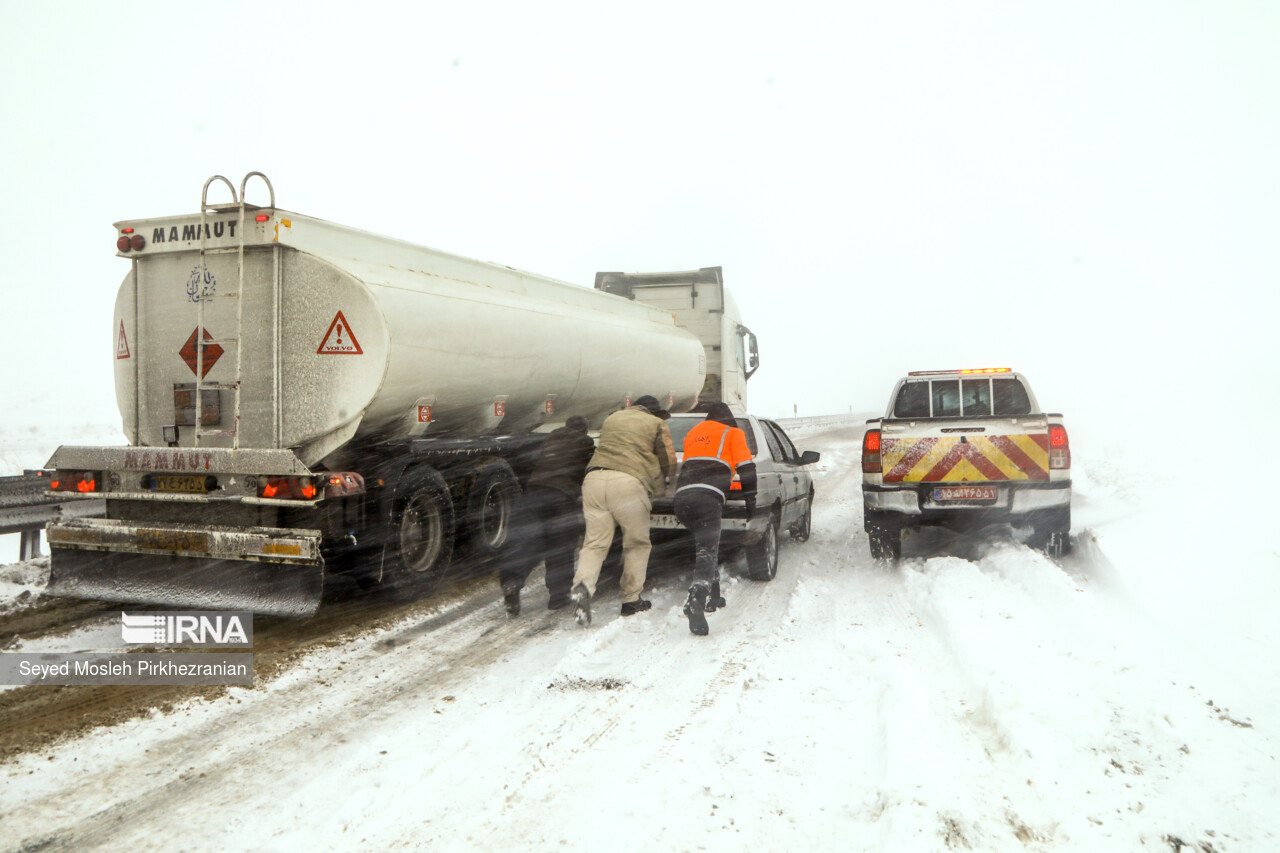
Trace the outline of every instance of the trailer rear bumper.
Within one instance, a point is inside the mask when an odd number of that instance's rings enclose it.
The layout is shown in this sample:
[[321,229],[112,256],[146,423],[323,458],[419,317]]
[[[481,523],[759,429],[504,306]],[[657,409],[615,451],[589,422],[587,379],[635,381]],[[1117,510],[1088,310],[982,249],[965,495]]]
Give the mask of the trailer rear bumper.
[[51,595],[129,603],[149,603],[200,609],[233,609],[292,616],[310,616],[318,608],[323,591],[324,573],[319,531],[270,528],[228,528],[154,523],[143,525],[112,519],[76,519],[52,525],[47,529],[51,555],[51,575],[48,591]]

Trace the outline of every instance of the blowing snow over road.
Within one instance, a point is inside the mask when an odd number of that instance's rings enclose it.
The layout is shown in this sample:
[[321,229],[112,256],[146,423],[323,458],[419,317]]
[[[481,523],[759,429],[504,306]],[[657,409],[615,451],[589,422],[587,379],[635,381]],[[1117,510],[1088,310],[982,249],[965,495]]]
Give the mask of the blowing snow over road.
[[[104,724],[12,748],[0,764],[0,811],[5,848],[583,850],[606,846],[640,850],[824,849],[907,851],[963,850],[1218,851],[1274,849],[1280,842],[1280,777],[1275,759],[1280,687],[1277,659],[1280,552],[1247,522],[1189,502],[1142,460],[1075,449],[1074,551],[1057,563],[1019,543],[1016,530],[993,530],[980,537],[927,532],[908,541],[897,567],[873,562],[862,526],[859,421],[792,429],[798,447],[821,451],[812,538],[783,544],[777,578],[767,584],[732,575],[708,637],[692,637],[681,613],[688,573],[670,565],[650,575],[651,612],[618,617],[615,582],[598,597],[595,623],[584,631],[566,611],[547,611],[539,574],[525,591],[523,616],[507,617],[492,578],[457,581],[410,608],[363,606],[336,628],[325,627],[349,602],[326,604],[316,625],[273,622],[260,633],[274,647],[290,647],[252,687],[178,696]],[[40,563],[6,567],[8,623],[50,604],[11,596],[40,586]],[[82,695],[85,707],[125,689],[107,687]],[[8,649],[35,648],[17,631]]]

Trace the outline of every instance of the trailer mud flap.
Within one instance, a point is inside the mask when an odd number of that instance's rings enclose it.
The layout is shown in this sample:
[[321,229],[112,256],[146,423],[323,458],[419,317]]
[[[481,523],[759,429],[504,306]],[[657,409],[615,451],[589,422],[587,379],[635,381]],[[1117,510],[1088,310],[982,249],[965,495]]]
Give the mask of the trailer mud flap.
[[72,520],[49,526],[48,535],[51,557],[49,595],[129,603],[145,603],[195,609],[229,609],[295,617],[313,616],[320,603],[324,586],[324,566],[319,554],[319,532],[298,530],[202,528],[163,524],[141,527],[114,520]]

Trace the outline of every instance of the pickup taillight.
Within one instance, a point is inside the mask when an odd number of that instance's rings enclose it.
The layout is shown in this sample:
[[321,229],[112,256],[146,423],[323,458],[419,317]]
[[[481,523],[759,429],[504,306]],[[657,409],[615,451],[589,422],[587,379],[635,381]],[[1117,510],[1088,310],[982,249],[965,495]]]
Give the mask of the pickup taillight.
[[1060,425],[1049,425],[1049,469],[1070,469],[1070,454],[1069,441],[1066,429]]
[[877,429],[867,429],[864,434],[862,450],[862,473],[881,474],[881,431]]

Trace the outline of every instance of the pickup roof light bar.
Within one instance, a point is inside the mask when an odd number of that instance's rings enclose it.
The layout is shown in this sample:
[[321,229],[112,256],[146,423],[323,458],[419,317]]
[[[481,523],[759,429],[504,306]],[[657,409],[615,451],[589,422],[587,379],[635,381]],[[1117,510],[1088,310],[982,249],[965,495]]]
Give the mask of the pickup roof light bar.
[[913,371],[908,373],[909,376],[925,376],[962,374],[960,375],[1007,373],[1012,372],[1010,368],[983,368],[979,369],[942,370],[926,371]]

